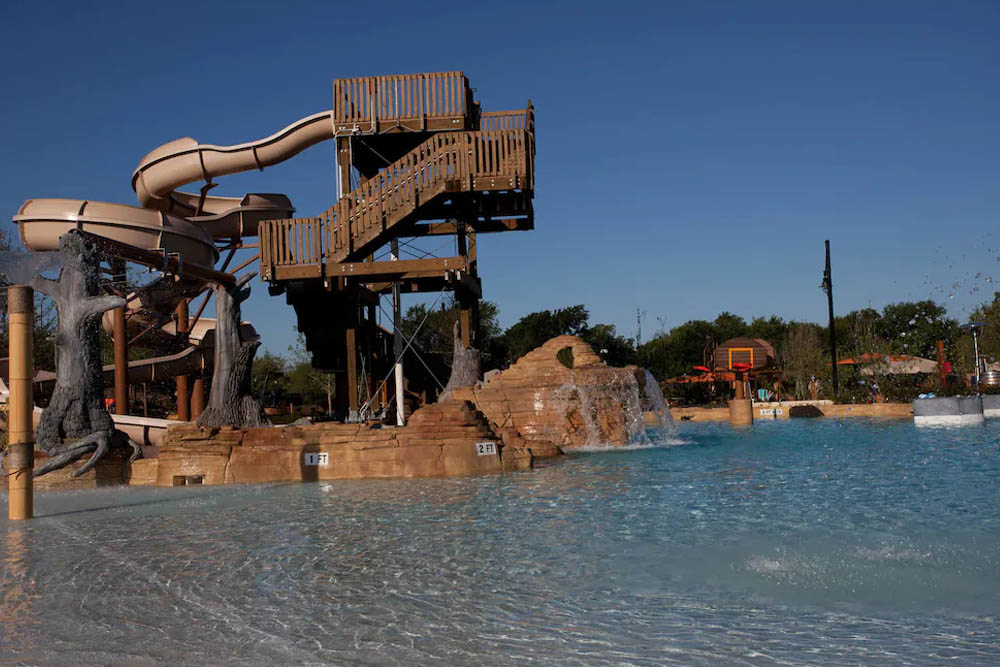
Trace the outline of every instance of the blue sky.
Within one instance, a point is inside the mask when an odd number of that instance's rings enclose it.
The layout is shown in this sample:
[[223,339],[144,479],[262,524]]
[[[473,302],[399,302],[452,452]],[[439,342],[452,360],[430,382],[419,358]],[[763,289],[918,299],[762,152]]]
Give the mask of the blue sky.
[[[820,285],[824,238],[832,239],[837,312],[930,296],[960,318],[991,294],[1000,276],[1000,126],[1000,2],[897,2],[419,3],[256,2],[224,3],[18,3],[5,7],[0,43],[4,44],[0,208],[12,216],[26,197],[65,197],[136,203],[128,180],[140,157],[162,143],[185,135],[216,145],[262,138],[300,117],[329,108],[335,77],[460,69],[466,72],[486,109],[520,108],[531,97],[537,112],[536,231],[481,237],[479,247],[485,297],[498,303],[505,327],[531,311],[584,303],[595,321],[611,322],[633,336],[637,306],[645,311],[644,337],[694,318],[713,318],[720,310],[823,322],[826,305]],[[323,144],[263,173],[226,177],[214,193],[285,192],[304,216],[330,206],[335,190],[332,145]],[[281,352],[294,339],[292,310],[258,283],[244,314],[261,331],[266,347]]]

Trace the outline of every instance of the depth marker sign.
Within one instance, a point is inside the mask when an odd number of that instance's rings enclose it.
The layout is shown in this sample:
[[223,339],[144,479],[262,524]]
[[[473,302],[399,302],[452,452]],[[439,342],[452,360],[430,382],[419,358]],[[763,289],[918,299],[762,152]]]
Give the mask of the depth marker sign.
[[329,462],[328,453],[322,452],[320,453],[308,452],[304,454],[304,464],[307,466],[312,466],[327,467]]

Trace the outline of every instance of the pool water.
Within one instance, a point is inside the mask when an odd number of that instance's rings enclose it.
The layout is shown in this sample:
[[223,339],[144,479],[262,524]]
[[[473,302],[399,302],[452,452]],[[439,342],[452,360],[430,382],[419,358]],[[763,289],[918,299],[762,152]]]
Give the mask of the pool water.
[[1000,660],[1000,424],[954,429],[917,429],[908,422],[828,419],[762,423],[740,431],[723,424],[679,424],[662,447],[570,455],[525,473],[471,478],[160,489],[130,488],[38,494],[36,521],[17,525],[0,518],[0,662],[100,664],[238,664],[485,665],[840,664],[997,664]]

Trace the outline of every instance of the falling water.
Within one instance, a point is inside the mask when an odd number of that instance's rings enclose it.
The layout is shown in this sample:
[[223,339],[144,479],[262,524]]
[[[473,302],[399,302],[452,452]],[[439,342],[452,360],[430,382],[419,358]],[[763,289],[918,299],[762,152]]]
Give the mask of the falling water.
[[25,253],[21,252],[5,251],[0,253],[0,275],[4,275],[11,284],[29,284],[34,277],[40,274],[61,269],[65,259],[62,251]]
[[[682,441],[670,437],[674,432],[671,415],[656,381],[649,372],[640,369],[643,374],[640,381],[635,373],[625,372],[619,374],[609,383],[597,385],[589,383],[577,384],[575,375],[555,392],[559,400],[558,414],[567,422],[577,409],[582,421],[585,436],[583,444],[573,449],[590,451],[628,447],[646,447],[667,444],[678,444]],[[621,434],[613,432],[615,424],[621,425]],[[653,414],[652,425],[646,418],[647,414]],[[624,442],[617,436],[624,435]]]

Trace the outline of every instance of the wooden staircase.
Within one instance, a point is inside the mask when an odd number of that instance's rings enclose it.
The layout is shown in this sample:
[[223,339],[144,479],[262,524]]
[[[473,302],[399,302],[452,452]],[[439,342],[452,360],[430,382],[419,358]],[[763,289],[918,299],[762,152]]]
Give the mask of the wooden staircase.
[[[530,103],[522,110],[484,112],[475,100],[467,78],[460,71],[334,80],[333,120],[339,183],[361,182],[318,216],[260,221],[258,228],[260,274],[273,296],[283,293],[295,312],[315,367],[337,374],[337,392],[350,403],[338,406],[339,413],[356,410],[363,377],[383,379],[392,369],[392,335],[376,327],[376,313],[382,295],[395,291],[408,294],[453,291],[461,304],[462,337],[473,335],[483,286],[478,276],[477,238],[479,234],[532,229],[535,144],[534,110]],[[407,259],[398,256],[391,261],[375,261],[390,241],[429,237],[454,236],[456,256]],[[406,364],[408,386],[430,401],[437,386],[419,364]]]
[[[397,236],[404,235],[406,226],[422,219],[432,219],[440,214],[430,206],[443,198],[457,198],[463,193],[532,192],[534,187],[534,141],[532,112],[530,108],[521,113],[527,117],[521,128],[437,133],[345,195],[332,207],[315,217],[263,221],[259,227],[262,278],[271,281],[320,277],[338,273],[332,265],[359,261]],[[499,115],[489,115],[491,124],[500,120]]]

